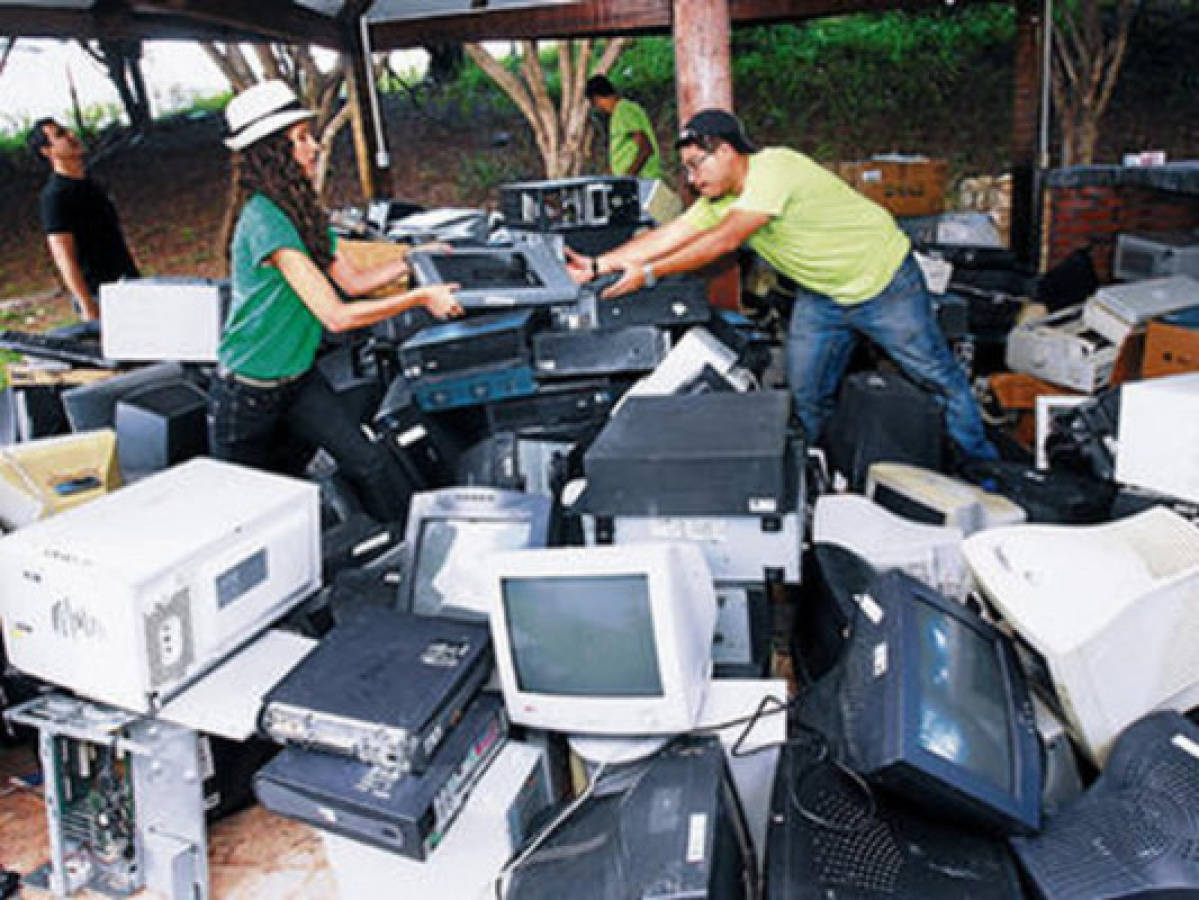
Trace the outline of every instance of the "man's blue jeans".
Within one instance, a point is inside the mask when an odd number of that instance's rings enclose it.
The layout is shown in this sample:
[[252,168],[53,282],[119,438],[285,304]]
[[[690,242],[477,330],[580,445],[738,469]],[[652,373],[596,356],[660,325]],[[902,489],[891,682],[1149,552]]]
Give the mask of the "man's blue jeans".
[[840,305],[827,296],[798,287],[789,327],[787,346],[788,376],[798,415],[810,441],[816,441],[834,406],[838,387],[859,334],[870,338],[914,381],[940,398],[944,405],[948,433],[966,458],[995,459],[998,454],[987,437],[965,373],[951,354],[936,321],[931,300],[918,265],[910,252],[889,284],[876,296],[857,305]]

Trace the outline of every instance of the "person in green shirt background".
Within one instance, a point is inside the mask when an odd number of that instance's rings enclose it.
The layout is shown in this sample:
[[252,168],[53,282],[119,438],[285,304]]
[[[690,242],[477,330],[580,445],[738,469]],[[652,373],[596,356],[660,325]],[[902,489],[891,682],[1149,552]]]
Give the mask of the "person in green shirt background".
[[325,448],[337,462],[339,471],[355,488],[367,512],[381,522],[403,519],[413,486],[385,448],[368,440],[314,363],[323,331],[340,332],[370,325],[421,304],[439,319],[463,313],[450,285],[428,286],[382,298],[346,302],[337,290],[350,297],[363,296],[409,274],[403,258],[368,269],[358,268],[338,247],[312,185],[320,150],[308,123],[315,113],[301,107],[292,89],[280,80],[269,80],[253,86],[231,100],[225,112],[229,133],[225,143],[232,151],[232,192],[225,232],[233,296],[218,348],[218,369],[209,389],[209,451],[214,458],[289,474],[300,474],[316,446]]
[[996,459],[998,454],[988,439],[964,371],[953,357],[935,319],[932,302],[909,242],[888,212],[805,155],[784,147],[758,149],[749,139],[740,120],[730,112],[712,108],[695,114],[684,126],[675,144],[687,177],[699,198],[681,217],[591,259],[566,250],[572,277],[580,283],[607,272],[621,272],[621,278],[601,295],[612,298],[654,285],[661,276],[696,270],[745,244],[797,285],[786,344],[788,378],[798,416],[810,442],[816,442],[834,405],[837,389],[859,335],[867,337],[887,353],[908,376],[943,401],[948,433],[966,459]]
[[610,173],[617,176],[626,175],[650,179],[662,179],[662,172],[658,144],[652,125],[644,108],[632,100],[619,96],[610,80],[605,75],[594,75],[585,85],[585,95],[593,109],[608,117],[608,157]]

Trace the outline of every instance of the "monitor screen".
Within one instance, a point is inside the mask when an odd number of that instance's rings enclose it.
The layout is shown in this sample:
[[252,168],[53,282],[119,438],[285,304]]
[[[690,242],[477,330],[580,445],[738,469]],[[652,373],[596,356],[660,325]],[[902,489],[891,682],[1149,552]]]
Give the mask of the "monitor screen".
[[516,251],[509,253],[475,253],[459,251],[451,254],[435,255],[431,257],[436,270],[442,281],[456,283],[466,289],[522,289],[543,287],[544,281],[530,265],[525,255]]
[[492,551],[524,548],[530,545],[531,520],[525,519],[510,519],[428,518],[420,523],[415,558],[413,590],[413,611],[423,615],[437,614],[443,605],[464,605],[474,609],[487,593],[490,585],[485,567],[480,565],[481,558]]
[[996,656],[995,644],[975,630],[923,602],[913,604],[914,622],[918,636],[919,682],[918,741],[921,747],[985,779],[1005,793],[1013,790],[1012,742],[1009,726],[1009,704],[1002,666]]
[[503,578],[501,591],[517,684],[521,691],[547,695],[644,697],[664,695],[654,634],[648,578],[644,575],[611,575],[598,576]]

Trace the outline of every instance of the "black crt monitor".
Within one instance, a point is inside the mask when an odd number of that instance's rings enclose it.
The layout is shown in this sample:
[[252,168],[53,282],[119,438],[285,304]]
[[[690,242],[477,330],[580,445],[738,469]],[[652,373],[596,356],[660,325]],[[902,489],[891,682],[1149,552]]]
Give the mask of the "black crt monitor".
[[880,575],[866,592],[855,598],[858,608],[851,639],[838,666],[815,687],[803,715],[833,742],[845,762],[883,788],[904,796],[931,815],[961,820],[1001,833],[1027,833],[1039,827],[1042,765],[1033,709],[1024,679],[1009,640],[977,614],[904,573],[892,570]]
[[484,556],[491,551],[544,547],[547,543],[552,502],[548,496],[480,486],[452,487],[414,494],[410,504],[405,534],[409,558],[400,591],[400,608],[421,615],[438,615],[484,621],[488,616],[484,605],[488,592]]
[[797,739],[782,749],[773,787],[765,852],[766,900],[964,900],[1024,900],[1018,867],[1003,837],[969,829],[922,814],[888,796],[866,794],[827,758],[820,743]]
[[1038,895],[1056,900],[1102,900],[1132,897],[1184,898],[1199,895],[1199,726],[1176,711],[1157,711],[1137,720],[1120,734],[1100,776],[1082,796],[1046,818],[1044,829],[1035,837],[1013,839],[1011,843]]
[[547,243],[531,242],[513,246],[464,248],[448,253],[419,251],[409,254],[408,259],[418,283],[422,285],[446,283],[454,283],[460,286],[455,295],[465,309],[493,309],[521,306],[542,306],[575,302],[580,290],[570,277],[564,264]]
[[176,382],[184,378],[183,365],[174,361],[166,361],[127,371],[112,377],[68,389],[62,392],[62,401],[72,431],[77,432],[114,427],[116,406],[121,398],[149,386]]
[[117,403],[115,419],[119,463],[124,481],[132,481],[208,452],[207,395],[187,380],[148,386],[124,397]]

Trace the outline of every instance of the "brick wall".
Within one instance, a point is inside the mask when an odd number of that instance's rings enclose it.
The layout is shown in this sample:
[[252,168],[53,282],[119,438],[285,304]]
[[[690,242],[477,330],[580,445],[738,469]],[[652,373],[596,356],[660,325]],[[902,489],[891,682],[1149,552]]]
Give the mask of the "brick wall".
[[1101,281],[1111,281],[1111,269],[1117,234],[1128,231],[1159,231],[1199,227],[1199,196],[1134,185],[1093,185],[1089,186],[1049,187],[1045,269],[1051,268],[1074,250],[1089,244],[1092,248],[1092,258]]

